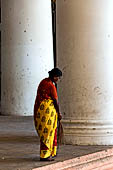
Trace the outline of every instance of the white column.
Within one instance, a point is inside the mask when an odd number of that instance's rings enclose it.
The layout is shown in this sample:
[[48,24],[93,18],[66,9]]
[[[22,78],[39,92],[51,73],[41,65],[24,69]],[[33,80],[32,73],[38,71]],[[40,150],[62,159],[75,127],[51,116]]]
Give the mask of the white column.
[[2,0],[2,64],[1,62],[2,68],[2,114],[9,115],[33,115],[33,107],[37,88],[38,84],[42,78],[48,76],[48,72],[53,66],[53,54],[52,35],[52,31],[51,8],[51,1],[49,0]]
[[67,1],[61,0],[57,2],[57,47],[58,65],[63,71],[63,77],[59,85],[59,95],[61,110],[63,114],[63,118],[64,132],[65,137],[64,139],[67,144],[92,145],[113,145],[113,0],[71,0]]

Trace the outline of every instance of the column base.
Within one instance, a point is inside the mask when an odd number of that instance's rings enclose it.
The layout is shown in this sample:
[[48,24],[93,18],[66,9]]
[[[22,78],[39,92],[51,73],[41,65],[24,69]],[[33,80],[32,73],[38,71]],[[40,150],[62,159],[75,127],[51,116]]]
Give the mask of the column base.
[[111,121],[107,120],[73,120],[67,119],[69,120],[62,120],[63,127],[64,131],[64,137],[63,142],[66,144],[83,145],[113,145],[113,120]]

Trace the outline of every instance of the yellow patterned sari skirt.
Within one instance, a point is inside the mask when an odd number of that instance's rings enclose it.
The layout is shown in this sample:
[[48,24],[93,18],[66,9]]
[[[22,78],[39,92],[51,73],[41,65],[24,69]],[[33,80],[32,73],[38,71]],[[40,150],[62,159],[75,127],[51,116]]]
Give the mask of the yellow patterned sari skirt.
[[[40,157],[42,158],[46,158],[50,156],[56,156],[57,147],[55,143],[56,143],[55,141],[57,137],[56,133],[57,123],[57,113],[53,103],[53,100],[49,99],[45,99],[47,100],[42,101],[38,110],[37,110],[35,122],[35,127],[40,138],[40,144],[41,142],[40,149]],[[41,147],[44,146],[46,147]]]

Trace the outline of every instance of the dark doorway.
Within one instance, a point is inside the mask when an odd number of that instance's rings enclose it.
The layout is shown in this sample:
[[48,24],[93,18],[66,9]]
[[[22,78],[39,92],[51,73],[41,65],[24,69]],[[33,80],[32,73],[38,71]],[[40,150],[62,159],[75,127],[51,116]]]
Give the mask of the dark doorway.
[[51,0],[52,16],[52,24],[53,38],[53,48],[54,62],[54,67],[56,67],[56,61],[57,63],[56,59],[57,60],[56,54],[57,56],[56,51],[56,0]]
[[0,115],[1,113],[1,0],[0,1]]

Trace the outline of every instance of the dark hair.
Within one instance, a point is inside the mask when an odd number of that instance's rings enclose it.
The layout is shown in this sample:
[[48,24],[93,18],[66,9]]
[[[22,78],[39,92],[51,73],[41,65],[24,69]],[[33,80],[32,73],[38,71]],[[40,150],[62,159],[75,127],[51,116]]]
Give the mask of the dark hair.
[[62,76],[62,71],[58,68],[53,68],[52,70],[47,73],[49,73],[49,77],[55,77],[53,76],[60,77]]

